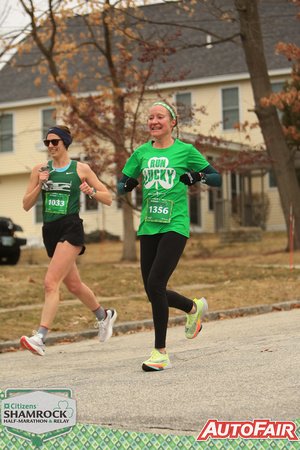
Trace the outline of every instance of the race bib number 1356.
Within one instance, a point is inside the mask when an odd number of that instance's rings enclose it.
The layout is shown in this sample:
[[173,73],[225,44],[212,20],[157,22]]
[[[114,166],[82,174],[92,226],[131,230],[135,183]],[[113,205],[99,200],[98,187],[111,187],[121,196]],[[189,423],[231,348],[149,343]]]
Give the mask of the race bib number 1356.
[[145,221],[149,222],[153,222],[168,223],[171,221],[171,215],[173,203],[171,200],[161,199],[153,198],[155,199],[147,199],[147,203]]

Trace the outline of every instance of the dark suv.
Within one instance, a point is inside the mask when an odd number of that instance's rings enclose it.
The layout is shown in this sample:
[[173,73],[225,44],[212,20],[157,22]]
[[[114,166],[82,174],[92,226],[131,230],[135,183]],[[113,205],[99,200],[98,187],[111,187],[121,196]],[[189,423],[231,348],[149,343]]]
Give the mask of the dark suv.
[[26,245],[27,239],[15,237],[15,231],[23,231],[22,227],[18,225],[13,223],[12,220],[6,217],[0,217],[0,264],[14,265],[18,262],[20,255],[20,246]]

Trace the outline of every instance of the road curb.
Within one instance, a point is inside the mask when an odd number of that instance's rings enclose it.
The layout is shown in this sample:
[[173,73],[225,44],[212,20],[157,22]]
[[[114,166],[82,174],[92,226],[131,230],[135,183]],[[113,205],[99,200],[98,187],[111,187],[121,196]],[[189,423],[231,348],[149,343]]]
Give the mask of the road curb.
[[[294,300],[292,301],[254,306],[242,307],[224,310],[208,312],[203,321],[213,321],[260,314],[264,314],[276,311],[289,310],[296,308],[300,308],[300,300]],[[47,345],[51,345],[60,342],[72,342],[87,339],[92,339],[96,337],[98,332],[97,329],[91,329],[87,330],[68,333],[52,333],[47,336]],[[152,319],[147,319],[143,320],[118,323],[114,325],[114,335],[124,334],[130,332],[136,332],[147,329],[151,329],[153,327],[153,323]],[[21,348],[19,340],[11,340],[9,341],[0,342],[0,353],[6,349],[19,349]],[[169,326],[181,325],[185,323],[186,319],[186,315],[181,315],[179,316],[169,318]]]

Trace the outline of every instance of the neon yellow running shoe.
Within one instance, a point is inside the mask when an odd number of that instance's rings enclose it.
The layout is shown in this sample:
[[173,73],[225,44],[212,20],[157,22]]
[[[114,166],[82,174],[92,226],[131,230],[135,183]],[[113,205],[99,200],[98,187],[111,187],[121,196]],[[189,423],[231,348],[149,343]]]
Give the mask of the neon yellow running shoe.
[[151,352],[149,359],[143,362],[142,367],[143,371],[159,371],[167,369],[172,368],[169,358],[167,353],[163,354],[159,350],[155,349]]
[[206,313],[208,309],[208,305],[206,300],[203,296],[200,300],[194,299],[194,301],[196,305],[196,312],[192,314],[187,314],[187,320],[185,328],[185,335],[188,339],[192,339],[196,337],[201,330],[202,326],[200,321],[200,317],[203,317]]

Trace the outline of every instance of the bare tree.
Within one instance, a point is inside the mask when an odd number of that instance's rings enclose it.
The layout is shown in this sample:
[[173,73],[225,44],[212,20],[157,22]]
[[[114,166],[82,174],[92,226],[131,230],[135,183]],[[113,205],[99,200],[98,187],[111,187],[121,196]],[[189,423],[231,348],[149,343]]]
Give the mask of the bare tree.
[[[203,6],[202,13],[205,11],[209,16],[217,19],[220,26],[217,33],[209,24],[209,19],[205,26],[199,27],[194,19],[193,24],[187,22],[186,17],[194,18],[196,2],[189,0],[183,0],[173,5],[177,13],[177,19],[151,19],[149,22],[156,26],[173,27],[181,30],[182,36],[174,45],[174,50],[179,56],[181,51],[190,48],[198,48],[207,46],[207,41],[202,37],[211,36],[211,46],[226,42],[242,47],[250,76],[251,85],[255,102],[254,111],[256,113],[275,176],[286,226],[288,241],[287,250],[289,246],[290,203],[293,205],[293,213],[295,217],[295,226],[294,249],[300,249],[300,190],[296,174],[292,152],[287,144],[283,130],[279,121],[276,109],[270,102],[267,109],[262,103],[262,98],[271,96],[272,91],[264,49],[258,5],[259,0],[232,0],[224,1],[212,0],[208,2],[204,0],[198,0],[197,4]],[[294,4],[299,9],[299,0]],[[287,52],[292,50],[289,45]],[[227,24],[222,27],[222,22]],[[147,22],[147,18],[142,19]]]
[[291,151],[288,146],[281,126],[275,106],[271,106],[264,108],[261,103],[261,99],[265,96],[269,96],[272,92],[264,51],[259,15],[256,1],[246,0],[235,0],[235,5],[239,16],[241,37],[246,60],[249,71],[255,103],[255,112],[258,118],[268,153],[274,162],[272,165],[276,180],[286,224],[286,229],[289,230],[290,210],[290,205],[292,202],[295,219],[295,239],[294,244],[296,249],[300,249],[300,190],[295,170],[294,162]]
[[[59,107],[68,123],[72,126],[78,140],[83,143],[83,147],[93,166],[93,170],[100,175],[105,172],[113,177],[114,181],[109,187],[114,190],[114,184],[126,161],[136,146],[148,138],[140,121],[140,115],[145,93],[156,64],[159,60],[163,61],[169,51],[169,44],[174,38],[169,35],[165,39],[162,32],[159,41],[155,36],[146,41],[139,23],[140,11],[131,6],[136,13],[132,16],[125,13],[129,6],[120,2],[112,3],[108,0],[101,2],[94,0],[86,1],[87,12],[79,6],[69,9],[67,0],[48,0],[48,9],[42,13],[36,9],[35,1],[19,0],[30,21],[30,36],[25,38],[21,44],[13,41],[17,36],[11,37],[6,49],[18,48],[18,54],[9,62],[19,68],[31,67],[36,73],[35,84],[42,87],[47,85],[54,104]],[[133,224],[133,216],[130,193],[126,199],[122,198],[124,233],[123,260],[136,260],[136,235]],[[165,73],[160,74],[160,81],[164,81]]]

